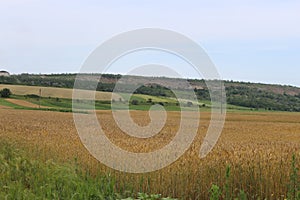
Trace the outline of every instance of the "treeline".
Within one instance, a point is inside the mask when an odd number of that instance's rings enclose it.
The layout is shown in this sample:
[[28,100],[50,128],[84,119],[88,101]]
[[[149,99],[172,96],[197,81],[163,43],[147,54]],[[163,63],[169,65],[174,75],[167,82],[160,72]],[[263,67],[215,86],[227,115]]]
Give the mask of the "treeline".
[[285,93],[283,94],[277,94],[272,92],[261,90],[257,88],[245,87],[240,86],[236,87],[230,86],[226,88],[227,102],[234,105],[243,106],[258,109],[274,110],[285,111],[295,111],[300,112],[300,94],[294,95],[289,95]]
[[[10,84],[23,85],[36,86],[55,87],[68,88],[72,88],[74,87],[74,83],[76,76],[76,74],[55,74],[45,75],[25,74],[21,74],[19,75],[12,75],[7,77],[5,76],[0,76],[0,84]],[[102,83],[98,86],[97,90],[102,91],[112,91],[115,85],[114,83]],[[101,75],[102,78],[111,79],[117,80],[121,78],[121,75],[108,74],[105,74]],[[94,77],[95,79],[100,75],[98,74],[87,74],[87,77]],[[84,81],[86,85],[82,86],[84,89],[89,83],[88,78]]]
[[[227,103],[229,104],[251,108],[258,110],[259,109],[271,110],[282,111],[293,111],[300,112],[300,94],[294,95],[289,95],[285,93],[283,94],[277,94],[272,92],[266,91],[256,88],[244,86],[226,86],[226,91]],[[198,99],[210,100],[210,95],[208,89],[196,89],[194,90],[197,95]]]
[[75,77],[75,76],[64,74],[66,75],[42,75],[44,76],[38,75],[23,74],[19,75],[12,75],[7,77],[3,76],[0,76],[0,83],[3,84],[10,84],[23,85],[36,86],[55,87],[69,88],[73,88]]
[[[26,85],[31,86],[57,87],[64,88],[73,88],[75,79],[77,74],[60,74],[44,75],[40,75],[22,74],[20,75],[13,75],[8,77],[0,76],[0,84]],[[134,93],[139,94],[145,94],[155,96],[174,97],[173,93],[167,88],[156,84],[152,84],[148,86],[142,86],[138,88]],[[103,82],[99,82],[96,88],[97,91],[113,92],[115,88],[115,82],[122,77],[120,75],[108,74],[104,74],[100,77],[107,80],[111,79],[115,81]],[[88,89],[92,90],[94,88],[95,80],[89,80],[89,77],[93,77],[93,79],[97,79],[100,74],[87,74],[86,80],[81,81],[78,83],[78,87],[84,89]],[[127,85],[122,85],[122,91],[118,91],[126,93],[130,92],[135,85],[125,84]]]
[[[258,84],[231,82],[225,82],[227,101],[229,104],[257,109],[285,111],[295,111],[300,112],[300,92],[294,95],[286,93],[277,93],[271,90],[263,89],[259,89]],[[35,86],[55,87],[68,88],[73,88],[76,74],[60,74],[42,75],[22,74],[20,75],[13,75],[8,77],[0,76],[0,84],[13,84]],[[150,84],[139,87],[135,91],[136,94],[145,94],[155,96],[174,97],[173,91],[163,86],[156,84]],[[107,74],[101,74],[101,81],[97,86],[96,90],[101,91],[112,92],[115,88],[115,82],[122,77],[121,75]],[[205,86],[204,80],[187,80],[193,85],[198,85],[200,89],[195,88],[194,91],[199,100],[210,100],[210,95],[208,90]],[[79,86],[80,88],[87,89],[93,89],[93,85],[99,76],[99,74],[86,74],[85,80]],[[135,85],[123,84],[120,92],[130,92]],[[282,87],[284,86],[278,86],[278,88]],[[171,78],[170,81],[174,81]]]

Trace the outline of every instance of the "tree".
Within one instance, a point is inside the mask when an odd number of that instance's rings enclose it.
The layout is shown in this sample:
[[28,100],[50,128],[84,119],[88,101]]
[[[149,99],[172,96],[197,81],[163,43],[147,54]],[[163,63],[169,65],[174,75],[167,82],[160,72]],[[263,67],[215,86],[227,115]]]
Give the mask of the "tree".
[[139,102],[137,101],[139,100],[133,99],[131,102],[132,105],[138,105]]
[[187,102],[187,107],[189,107],[193,106],[193,103],[190,101]]
[[4,88],[4,89],[0,91],[0,96],[3,98],[9,98],[12,93],[11,93],[10,89],[6,88]]

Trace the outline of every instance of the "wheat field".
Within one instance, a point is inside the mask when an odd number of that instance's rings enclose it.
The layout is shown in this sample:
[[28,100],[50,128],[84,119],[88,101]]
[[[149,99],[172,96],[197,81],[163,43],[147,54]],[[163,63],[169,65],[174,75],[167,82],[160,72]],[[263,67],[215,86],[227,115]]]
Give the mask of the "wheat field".
[[[65,113],[41,111],[4,109],[0,109],[0,139],[9,139],[30,150],[30,156],[46,160],[51,159],[61,162],[72,162],[76,157],[81,166],[93,173],[102,172],[107,172],[116,179],[115,190],[121,190],[130,185],[131,190],[152,193],[157,193],[182,199],[208,199],[209,191],[213,183],[222,186],[227,183],[225,179],[226,167],[231,166],[231,175],[229,179],[229,189],[232,194],[238,193],[240,189],[244,190],[249,199],[282,199],[286,198],[290,173],[292,155],[300,156],[300,115],[296,113],[270,113],[254,112],[228,113],[222,134],[215,148],[203,160],[198,157],[199,149],[209,124],[210,113],[201,113],[200,129],[193,143],[183,156],[171,165],[161,170],[144,174],[132,174],[116,171],[105,166],[92,157],[81,143],[74,124],[72,113]],[[180,117],[180,112],[168,112],[167,124],[158,135],[148,139],[137,139],[124,134],[117,126],[110,111],[98,111],[97,116],[108,138],[115,144],[124,149],[134,152],[147,152],[159,149],[171,141],[178,128]],[[148,113],[144,111],[132,111],[131,115],[137,124],[146,125],[149,121]],[[106,156],[110,156],[109,151]]]
[[[30,95],[28,94],[40,95],[40,90],[41,92],[41,96],[44,97],[50,97],[59,98],[72,99],[73,91],[73,89],[62,88],[50,87],[30,86],[20,85],[16,85],[0,84],[0,90],[6,88],[10,89],[13,94],[18,95]],[[96,100],[111,100],[112,98],[112,93],[110,92],[102,92],[96,91],[95,96]],[[86,90],[77,90],[81,92],[82,97],[89,96],[93,95],[94,94],[90,91]],[[113,94],[113,99],[118,99],[121,97],[116,94]]]

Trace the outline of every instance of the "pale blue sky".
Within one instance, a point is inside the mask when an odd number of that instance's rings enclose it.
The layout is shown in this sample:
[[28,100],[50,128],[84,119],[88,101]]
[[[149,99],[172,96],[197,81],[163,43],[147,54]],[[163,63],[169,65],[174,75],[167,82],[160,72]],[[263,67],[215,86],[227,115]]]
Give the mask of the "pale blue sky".
[[[162,1],[156,0],[121,0],[117,1],[85,0],[80,1],[72,0],[61,1],[57,0],[0,0],[0,70],[4,69],[14,73],[52,73],[77,72],[84,61],[93,49],[112,36],[129,30],[148,27],[168,29],[184,34],[200,44],[206,51],[216,65],[222,77],[228,80],[238,80],[258,82],[286,84],[300,86],[299,76],[300,72],[300,1],[292,0],[283,1],[275,0],[267,0],[263,1],[255,0],[248,1],[238,0],[184,1],[166,0]],[[185,69],[177,63],[177,69],[183,72],[185,76],[193,76],[193,72]],[[112,72],[123,72],[117,68]],[[176,64],[175,59],[169,63]]]

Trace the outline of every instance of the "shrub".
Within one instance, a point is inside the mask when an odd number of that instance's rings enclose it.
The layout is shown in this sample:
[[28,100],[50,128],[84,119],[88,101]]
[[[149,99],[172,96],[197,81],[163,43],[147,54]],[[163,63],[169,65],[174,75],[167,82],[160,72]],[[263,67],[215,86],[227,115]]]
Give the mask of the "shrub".
[[219,200],[221,195],[221,191],[219,187],[216,185],[212,185],[211,189],[210,190],[210,200]]
[[6,88],[4,88],[4,89],[0,91],[0,96],[3,98],[9,98],[12,93],[11,93],[10,89]]
[[131,104],[134,105],[138,105],[139,102],[137,102],[139,101],[135,99],[131,101]]
[[189,107],[193,106],[193,103],[189,101],[187,103],[187,107]]
[[[24,96],[27,98],[27,97],[30,98],[36,98],[36,99],[40,98],[40,96],[35,94],[29,94]],[[50,96],[50,98],[51,98],[51,97]]]

